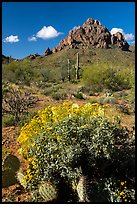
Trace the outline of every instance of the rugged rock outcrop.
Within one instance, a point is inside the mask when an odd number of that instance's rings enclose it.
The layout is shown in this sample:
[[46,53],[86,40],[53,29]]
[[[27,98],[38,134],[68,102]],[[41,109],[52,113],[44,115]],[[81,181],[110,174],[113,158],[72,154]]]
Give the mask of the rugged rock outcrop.
[[36,53],[37,54],[32,54],[27,57],[27,58],[32,59],[32,60],[38,58],[36,57],[40,57],[40,55]]
[[15,61],[15,59],[14,59],[10,56],[6,56],[2,54],[2,64],[6,64],[12,62],[10,61]]
[[81,26],[78,27],[74,30],[70,30],[69,35],[64,39],[60,41],[59,45],[55,48],[52,49],[52,53],[55,53],[62,50],[63,49],[69,49],[73,48],[77,49],[82,48],[82,49],[91,48],[104,48],[106,49],[110,47],[110,45],[115,45],[122,49],[123,50],[128,50],[129,46],[124,37],[121,33],[118,32],[112,36],[108,29],[104,26],[97,20],[91,19],[93,18],[88,18],[86,22]]
[[46,56],[52,54],[52,52],[49,48],[49,46],[43,54],[43,56]]
[[125,50],[125,51],[129,49],[129,45],[126,41],[123,35],[121,34],[123,33],[118,32],[114,34],[111,36],[111,43],[112,45],[116,45],[123,50]]

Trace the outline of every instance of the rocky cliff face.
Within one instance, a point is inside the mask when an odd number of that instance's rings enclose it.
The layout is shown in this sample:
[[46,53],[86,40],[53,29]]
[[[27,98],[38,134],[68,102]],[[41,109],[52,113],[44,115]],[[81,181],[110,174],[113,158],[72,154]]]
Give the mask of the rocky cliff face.
[[118,32],[116,33],[111,36],[111,44],[114,45],[116,44],[118,47],[125,51],[128,51],[129,47],[129,45],[126,41],[123,35],[121,34],[123,33]]
[[[108,46],[111,42],[111,35],[107,28],[101,25],[101,24],[99,21],[89,18],[84,24],[73,31],[73,30],[70,31],[68,36],[63,40],[62,40],[56,48],[56,51],[59,51],[63,49],[64,48],[71,49],[69,48],[74,48],[79,49],[77,48],[82,48],[84,49],[88,47],[99,48],[107,48]],[[53,54],[55,50],[53,48]]]
[[40,57],[41,57],[37,52],[36,54],[32,54],[26,57],[27,58],[32,60],[37,58]]
[[[117,32],[117,33],[112,35],[106,27],[102,25],[101,24],[98,20],[94,20],[91,18],[90,18],[81,26],[80,26],[74,30],[72,30],[70,31],[68,36],[65,39],[61,40],[58,46],[52,49],[52,53],[55,53],[62,50],[63,49],[69,49],[73,48],[78,49],[83,48],[81,49],[92,48],[103,48],[107,49],[108,48],[112,45],[116,45],[117,46],[123,50],[127,51],[129,47],[129,46],[124,37],[121,33]],[[48,53],[50,53],[51,55],[51,53],[48,49]]]

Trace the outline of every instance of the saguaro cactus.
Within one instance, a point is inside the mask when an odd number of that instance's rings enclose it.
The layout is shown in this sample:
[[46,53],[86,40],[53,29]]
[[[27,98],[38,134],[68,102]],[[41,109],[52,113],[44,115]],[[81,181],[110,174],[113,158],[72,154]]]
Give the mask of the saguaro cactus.
[[68,58],[68,81],[70,81],[70,60]]
[[76,80],[80,79],[79,78],[79,71],[80,67],[79,66],[79,53],[77,53],[77,57],[75,69],[76,69]]

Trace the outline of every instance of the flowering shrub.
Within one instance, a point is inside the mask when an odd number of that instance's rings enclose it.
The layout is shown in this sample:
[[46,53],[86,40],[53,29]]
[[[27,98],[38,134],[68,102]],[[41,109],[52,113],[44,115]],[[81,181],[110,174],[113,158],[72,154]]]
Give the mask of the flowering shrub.
[[[48,106],[43,110],[38,112],[38,114],[32,119],[30,123],[23,126],[18,140],[22,147],[19,151],[28,159],[29,163],[28,169],[23,179],[28,182],[28,187],[35,189],[38,185],[46,180],[53,180],[58,183],[63,178],[68,185],[78,181],[79,177],[83,174],[88,176],[90,178],[104,178],[112,176],[115,177],[124,177],[128,178],[129,174],[120,175],[123,170],[123,168],[128,169],[128,164],[126,162],[134,152],[132,152],[125,148],[128,140],[129,135],[128,131],[120,126],[119,122],[111,122],[106,119],[105,114],[104,107],[98,104],[90,104],[90,103],[83,105],[73,104],[69,102],[65,103],[61,106]],[[130,177],[134,177],[134,172],[130,176]],[[129,147],[132,139],[128,143]],[[125,161],[123,166],[122,159]],[[124,147],[119,149],[120,146]]]
[[111,178],[109,178],[105,183],[105,188],[109,191],[110,197],[110,202],[134,202],[135,200],[135,190],[133,186],[131,186],[130,190],[129,187],[127,187],[127,182],[125,181],[115,180]]
[[37,135],[46,131],[49,132],[50,129],[52,129],[53,124],[57,122],[61,122],[65,119],[63,118],[71,118],[71,116],[77,116],[81,113],[83,118],[84,116],[85,120],[87,116],[87,120],[91,115],[91,117],[95,115],[102,116],[104,115],[104,109],[100,106],[97,104],[92,105],[88,104],[84,106],[76,104],[72,104],[71,102],[64,102],[62,106],[49,106],[47,107],[43,110],[38,111],[38,114],[33,118],[29,124],[26,124],[22,127],[20,136],[18,137],[18,141],[22,146],[22,147],[19,151],[25,154],[26,154],[28,150],[33,144],[32,144],[35,137],[37,138],[39,136]]

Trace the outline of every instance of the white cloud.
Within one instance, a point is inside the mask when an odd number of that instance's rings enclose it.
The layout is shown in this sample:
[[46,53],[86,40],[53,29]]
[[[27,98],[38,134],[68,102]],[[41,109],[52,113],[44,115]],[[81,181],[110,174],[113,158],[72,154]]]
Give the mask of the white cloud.
[[124,35],[126,40],[134,40],[134,36],[131,32],[130,34],[126,34]]
[[16,36],[10,35],[10,36],[5,38],[3,41],[4,42],[8,42],[12,43],[19,42],[19,40],[18,36]]
[[59,32],[51,26],[45,27],[47,26],[43,26],[43,28],[39,31],[37,32],[36,36],[37,38],[41,38],[45,40],[52,38],[54,38],[60,35],[60,34],[64,34],[60,32]]
[[33,34],[33,36],[28,38],[28,41],[37,41],[37,39]]
[[114,33],[119,32],[123,34],[124,34],[124,33],[123,29],[119,28],[112,28],[110,32],[112,33],[110,34],[116,34]]
[[131,32],[130,34],[123,32],[125,31],[121,28],[112,28],[110,32],[112,34],[116,34],[114,33],[119,32],[123,34],[125,38],[125,40],[128,40],[126,41],[130,40],[128,41],[133,40],[134,40],[134,36]]

